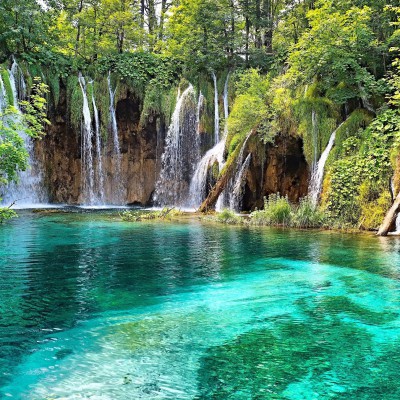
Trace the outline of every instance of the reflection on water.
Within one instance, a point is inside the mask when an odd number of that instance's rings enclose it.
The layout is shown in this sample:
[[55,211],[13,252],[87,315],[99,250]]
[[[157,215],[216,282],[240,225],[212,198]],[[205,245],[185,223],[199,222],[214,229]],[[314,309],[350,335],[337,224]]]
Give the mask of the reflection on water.
[[390,399],[400,398],[397,382],[400,377],[400,337],[399,292],[400,242],[398,238],[379,239],[371,236],[352,236],[333,233],[239,228],[203,225],[197,221],[182,224],[126,223],[115,221],[115,214],[97,214],[88,213],[39,215],[27,213],[0,229],[0,397],[19,399],[78,398],[105,399],[251,399],[309,399],[313,398]]

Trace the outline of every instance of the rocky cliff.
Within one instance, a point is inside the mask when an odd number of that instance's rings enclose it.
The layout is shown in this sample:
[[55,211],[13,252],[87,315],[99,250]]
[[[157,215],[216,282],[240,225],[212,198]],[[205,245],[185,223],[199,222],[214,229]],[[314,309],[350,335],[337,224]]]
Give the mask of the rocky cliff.
[[[160,162],[163,146],[165,128],[159,116],[150,117],[145,126],[140,126],[140,117],[141,103],[134,95],[128,92],[126,97],[118,102],[116,109],[121,156],[121,171],[120,176],[124,193],[125,204],[147,205],[151,203],[151,199],[160,167]],[[44,171],[46,184],[48,188],[50,202],[59,203],[77,204],[81,202],[80,196],[82,183],[80,133],[74,130],[69,122],[65,89],[63,87],[58,105],[50,109],[50,116],[51,124],[44,139],[36,143],[36,149],[37,159],[42,163]],[[105,178],[104,187],[106,199],[111,197],[113,174],[114,174],[111,137],[110,133],[104,142],[103,153],[103,166]]]

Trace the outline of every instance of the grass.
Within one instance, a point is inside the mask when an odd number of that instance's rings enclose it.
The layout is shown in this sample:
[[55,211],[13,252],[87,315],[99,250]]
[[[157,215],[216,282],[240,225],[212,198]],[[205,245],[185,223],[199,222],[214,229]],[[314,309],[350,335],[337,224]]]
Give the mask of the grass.
[[225,209],[211,217],[206,217],[206,219],[224,224],[237,225],[272,226],[279,226],[299,228],[317,228],[328,227],[328,216],[321,208],[314,206],[310,198],[306,197],[300,200],[299,204],[294,204],[289,201],[287,197],[282,196],[278,193],[272,194],[264,200],[264,209],[255,211],[250,214],[248,218],[243,218],[231,210]]
[[125,211],[119,215],[121,219],[126,222],[136,222],[156,220],[158,221],[162,220],[165,221],[169,221],[182,216],[184,213],[180,209],[164,207],[162,210],[156,211],[147,212],[139,211]]

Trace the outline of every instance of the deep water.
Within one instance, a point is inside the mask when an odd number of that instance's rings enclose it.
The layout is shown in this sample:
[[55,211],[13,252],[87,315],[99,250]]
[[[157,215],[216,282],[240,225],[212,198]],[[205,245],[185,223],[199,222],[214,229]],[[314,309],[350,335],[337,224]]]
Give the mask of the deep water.
[[229,227],[203,224],[196,220],[179,223],[123,223],[112,213],[81,213],[39,214],[23,212],[20,217],[0,227],[0,398],[27,399],[277,399],[400,399],[400,239],[322,232]]

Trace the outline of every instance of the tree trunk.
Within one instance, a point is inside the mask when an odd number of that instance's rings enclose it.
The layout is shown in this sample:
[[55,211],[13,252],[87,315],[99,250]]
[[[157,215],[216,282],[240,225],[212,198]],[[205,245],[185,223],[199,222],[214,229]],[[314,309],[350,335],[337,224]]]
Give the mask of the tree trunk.
[[[78,21],[76,38],[75,47],[75,55],[76,57],[79,51],[79,45],[81,33],[81,30],[80,21]],[[81,13],[83,9],[83,0],[81,0],[78,7],[78,13]]]
[[245,49],[245,57],[246,65],[248,65],[249,59],[249,45],[250,27],[250,21],[248,16],[246,14],[245,23],[246,34]]
[[395,195],[395,193],[398,193],[397,197],[395,198],[392,206],[387,213],[383,222],[378,231],[377,236],[387,236],[391,228],[395,223],[398,214],[400,210],[400,155],[398,155],[396,161],[396,167],[393,182],[393,198]]
[[158,36],[160,40],[162,40],[164,36],[164,23],[167,10],[167,0],[162,0],[161,7],[161,11],[159,27],[159,32]]
[[215,185],[207,197],[203,202],[200,207],[198,211],[203,213],[208,211],[212,209],[215,205],[220,195],[225,188],[230,178],[236,167],[236,163],[232,162],[227,169],[224,174],[220,177]]
[[386,215],[384,220],[378,231],[377,235],[380,236],[387,236],[391,227],[392,227],[395,222],[400,209],[400,192],[399,192],[392,206]]
[[261,0],[256,0],[256,11],[255,30],[255,46],[258,50],[262,47],[262,43],[261,24]]
[[237,149],[238,151],[235,156],[235,159],[227,167],[224,173],[218,180],[207,197],[203,202],[200,207],[198,211],[203,213],[208,211],[212,209],[215,205],[220,195],[227,185],[228,181],[235,172],[237,168],[237,158],[240,151],[244,151],[247,149],[243,146],[246,146],[248,141],[250,137],[255,135],[257,131],[252,131],[251,134],[245,140]]

